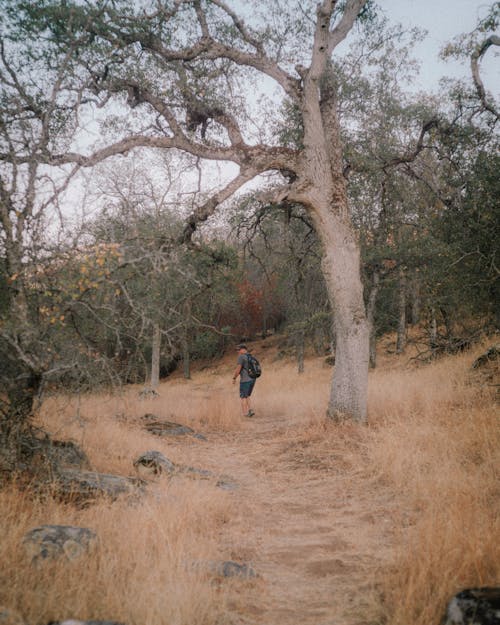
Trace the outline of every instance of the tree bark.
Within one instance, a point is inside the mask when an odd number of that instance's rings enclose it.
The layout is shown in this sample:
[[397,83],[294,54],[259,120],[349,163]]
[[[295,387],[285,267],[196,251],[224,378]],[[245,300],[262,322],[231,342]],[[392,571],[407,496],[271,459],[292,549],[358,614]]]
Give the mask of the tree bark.
[[323,268],[331,304],[335,319],[334,327],[336,348],[334,369],[327,415],[335,420],[343,420],[348,418],[361,423],[367,422],[367,400],[369,345],[369,326],[366,316],[359,267],[359,251],[352,230],[331,216],[331,228],[323,230],[321,238],[327,248],[323,262]]

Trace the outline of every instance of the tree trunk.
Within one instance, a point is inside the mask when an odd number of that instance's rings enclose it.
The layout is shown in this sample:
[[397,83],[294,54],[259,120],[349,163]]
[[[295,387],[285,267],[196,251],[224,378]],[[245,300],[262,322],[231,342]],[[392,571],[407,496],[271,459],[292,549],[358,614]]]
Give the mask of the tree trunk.
[[372,276],[372,284],[368,300],[367,309],[367,319],[369,327],[370,336],[369,343],[369,364],[370,368],[376,368],[376,337],[375,314],[376,304],[379,288],[380,278],[378,270],[374,269]]
[[399,290],[398,297],[398,325],[397,332],[396,353],[400,354],[404,352],[406,345],[406,278],[404,268],[399,268],[399,277],[398,286]]
[[414,275],[412,280],[411,291],[411,308],[410,306],[411,317],[410,321],[412,325],[417,325],[420,321],[420,310],[421,306],[420,287],[420,280],[418,275]]
[[296,332],[295,336],[296,354],[297,359],[298,373],[300,374],[304,372],[304,344],[305,340],[304,335],[304,331],[303,330]]
[[324,329],[322,326],[317,326],[314,331],[314,348],[316,356],[325,356],[325,349],[326,339]]
[[[332,67],[317,65],[313,62],[304,90],[305,98],[303,105],[304,135],[304,146],[302,166],[304,177],[304,204],[308,206],[323,247],[322,267],[329,298],[335,321],[336,355],[327,415],[336,420],[348,419],[361,423],[366,423],[369,350],[369,327],[366,315],[360,271],[360,248],[353,225],[348,203],[342,156],[342,142],[337,118],[335,74]],[[322,99],[318,102],[318,89]]]
[[189,380],[191,379],[190,370],[190,361],[189,338],[190,327],[191,309],[191,303],[188,298],[185,305],[185,318],[183,326],[182,339],[182,349],[183,371],[183,375],[184,379]]
[[189,380],[191,379],[190,370],[190,362],[189,343],[185,334],[182,341],[182,348],[183,370],[183,375],[184,379]]
[[155,323],[153,327],[152,352],[151,369],[151,375],[150,386],[152,390],[156,390],[159,385],[160,363],[161,339],[161,333],[160,329],[159,324]]
[[434,307],[430,307],[430,312],[429,337],[429,344],[430,350],[434,353],[437,348],[437,321]]
[[334,328],[335,338],[335,364],[327,413],[329,417],[338,420],[350,419],[362,423],[366,423],[369,349],[369,325],[366,317],[360,273],[360,264],[359,249],[352,228],[329,211],[323,216],[322,223],[323,227],[318,229],[325,251],[322,265],[331,305],[335,320]]

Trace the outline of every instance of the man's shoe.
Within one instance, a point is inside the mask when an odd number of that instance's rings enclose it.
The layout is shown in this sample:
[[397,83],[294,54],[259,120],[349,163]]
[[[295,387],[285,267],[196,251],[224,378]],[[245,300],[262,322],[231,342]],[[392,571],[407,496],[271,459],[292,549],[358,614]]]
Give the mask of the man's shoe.
[[251,410],[244,416],[249,417],[253,417],[255,414],[256,413],[252,410]]

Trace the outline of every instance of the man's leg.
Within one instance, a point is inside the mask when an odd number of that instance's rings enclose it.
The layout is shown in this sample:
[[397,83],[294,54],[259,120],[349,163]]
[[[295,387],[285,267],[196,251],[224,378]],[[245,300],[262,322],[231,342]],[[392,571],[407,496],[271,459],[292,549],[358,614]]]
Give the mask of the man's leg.
[[252,416],[255,414],[251,407],[251,401],[250,397],[252,393],[254,387],[255,381],[254,382],[253,380],[249,386],[247,399],[246,410],[247,408],[246,416]]

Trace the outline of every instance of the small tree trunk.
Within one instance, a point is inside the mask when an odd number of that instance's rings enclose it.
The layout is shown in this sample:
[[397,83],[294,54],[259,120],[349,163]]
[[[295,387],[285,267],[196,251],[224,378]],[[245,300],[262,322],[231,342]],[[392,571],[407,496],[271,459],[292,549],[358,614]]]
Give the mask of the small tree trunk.
[[404,269],[400,267],[399,274],[399,280],[398,284],[399,288],[398,307],[398,325],[397,332],[396,353],[400,354],[404,352],[406,345],[406,278]]
[[191,380],[190,369],[190,349],[189,336],[190,330],[191,308],[191,303],[189,299],[185,302],[185,318],[183,326],[182,341],[183,378],[187,380]]
[[434,307],[431,307],[430,310],[429,336],[429,344],[430,350],[434,353],[437,348],[437,323],[435,311]]
[[448,345],[449,350],[453,348],[453,337],[452,324],[450,316],[446,308],[442,307],[440,309],[441,315],[443,319],[445,327],[446,335],[446,341]]
[[325,350],[325,334],[324,330],[322,326],[317,326],[314,332],[314,348],[316,356],[324,356]]
[[376,368],[376,333],[375,318],[376,302],[379,290],[380,277],[377,269],[374,269],[372,276],[372,283],[368,300],[367,309],[367,318],[370,330],[369,349],[369,364],[370,368]]
[[189,380],[191,379],[190,370],[190,358],[189,343],[185,335],[182,342],[182,348],[183,370],[183,375],[184,379]]
[[295,335],[296,355],[297,359],[298,373],[300,374],[304,372],[304,344],[305,342],[304,331],[298,331]]
[[419,324],[420,320],[421,299],[420,294],[420,280],[418,275],[414,275],[412,280],[411,297],[411,308],[410,306],[411,316],[410,323],[413,325]]
[[152,390],[156,390],[159,386],[160,368],[161,337],[161,332],[159,324],[155,323],[153,326],[152,353],[151,366],[151,375],[150,386]]

